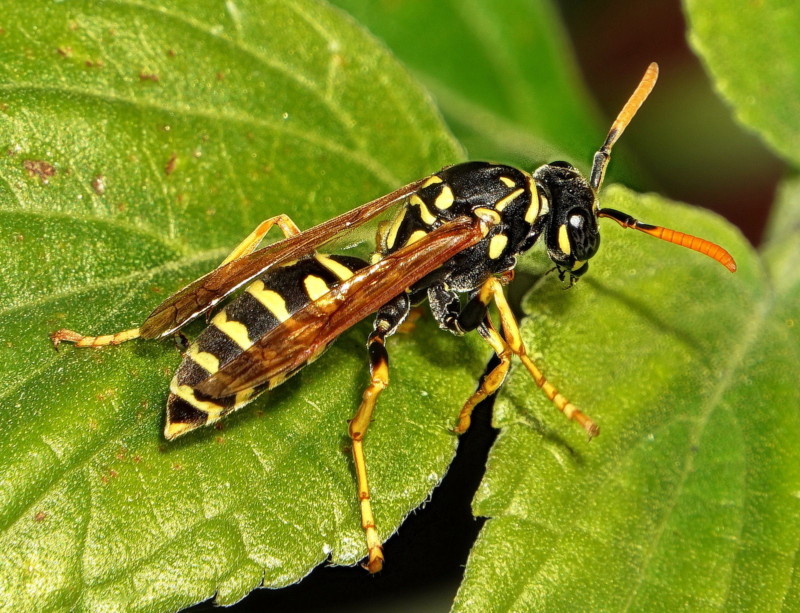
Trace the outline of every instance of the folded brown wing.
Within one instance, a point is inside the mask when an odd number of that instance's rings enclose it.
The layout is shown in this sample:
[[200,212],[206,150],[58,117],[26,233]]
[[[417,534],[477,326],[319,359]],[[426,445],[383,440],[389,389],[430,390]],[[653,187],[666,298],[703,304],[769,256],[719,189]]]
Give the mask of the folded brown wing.
[[258,340],[252,346],[197,386],[198,391],[211,397],[220,398],[266,383],[273,386],[317,356],[335,338],[463,250],[478,243],[484,237],[480,221],[463,216],[440,227],[413,244],[406,246],[354,275],[317,300],[296,312],[290,318]]
[[296,259],[313,251],[342,233],[364,223],[380,214],[396,202],[413,194],[426,179],[421,179],[292,237],[283,240],[219,267],[193,282],[167,299],[152,312],[140,327],[140,337],[145,338],[158,338],[174,332],[187,322],[210,309],[223,298],[266,270],[283,262]]

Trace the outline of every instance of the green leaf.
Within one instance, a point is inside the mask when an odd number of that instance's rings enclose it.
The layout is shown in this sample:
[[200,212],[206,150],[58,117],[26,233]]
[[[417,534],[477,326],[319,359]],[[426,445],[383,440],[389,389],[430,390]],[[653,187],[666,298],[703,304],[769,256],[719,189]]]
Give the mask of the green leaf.
[[[621,209],[651,223],[665,223],[721,243],[734,254],[740,267],[735,276],[695,253],[614,227],[604,227],[603,245],[585,278],[568,292],[550,275],[525,300],[524,339],[554,385],[601,424],[601,435],[590,443],[574,425],[560,419],[523,370],[515,369],[496,404],[495,421],[502,429],[474,504],[475,514],[490,517],[470,557],[455,611],[549,610],[659,611],[692,610],[797,610],[796,559],[799,541],[800,452],[796,443],[800,430],[798,375],[800,349],[797,283],[781,284],[770,277],[764,262],[733,229],[709,213],[613,186],[604,193],[603,206]],[[791,250],[799,247],[795,231]]]
[[733,106],[736,117],[745,125],[756,130],[777,153],[797,167],[800,163],[800,50],[797,44],[797,33],[800,28],[800,5],[792,0],[773,0],[769,2],[739,2],[735,0],[684,0],[689,23],[689,37],[692,44],[705,63],[719,91]]
[[[598,148],[604,135],[592,100],[583,87],[568,39],[553,3],[545,0],[505,0],[501,2],[484,2],[477,0],[406,1],[334,0],[383,39],[432,92],[455,134],[468,149],[471,159],[495,159],[528,167],[556,159],[576,160],[576,164],[589,165],[591,152]],[[618,163],[615,174],[623,169]]]
[[[181,358],[173,343],[133,343],[93,352],[65,346],[56,354],[46,336],[60,326],[102,334],[137,325],[168,294],[214,266],[264,218],[284,212],[305,228],[459,159],[461,154],[426,96],[398,63],[347,17],[315,1],[295,0],[266,4],[255,0],[183,2],[47,2],[5,2],[0,41],[0,256],[5,265],[0,281],[0,360],[3,364],[0,423],[0,601],[12,610],[174,610],[215,595],[218,603],[232,603],[258,585],[279,586],[295,582],[324,560],[350,565],[366,554],[345,430],[368,378],[364,323],[341,339],[328,354],[287,383],[225,421],[221,430],[205,429],[168,444],[161,436],[167,385]],[[487,357],[474,344],[437,333],[427,319],[418,335],[398,335],[388,345],[394,364],[392,386],[384,395],[366,443],[378,530],[385,538],[426,498],[447,467],[457,441],[447,431]]]

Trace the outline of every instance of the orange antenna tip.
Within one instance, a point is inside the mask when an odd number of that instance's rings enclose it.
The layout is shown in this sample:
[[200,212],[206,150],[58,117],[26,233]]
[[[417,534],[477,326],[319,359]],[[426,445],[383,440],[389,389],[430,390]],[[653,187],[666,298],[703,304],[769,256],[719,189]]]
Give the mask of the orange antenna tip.
[[633,228],[654,237],[701,253],[717,261],[732,272],[736,271],[737,267],[734,259],[729,252],[722,247],[710,241],[688,234],[663,227],[646,224],[640,222],[629,215],[613,209],[600,209],[597,217],[607,217],[614,220],[624,228]]

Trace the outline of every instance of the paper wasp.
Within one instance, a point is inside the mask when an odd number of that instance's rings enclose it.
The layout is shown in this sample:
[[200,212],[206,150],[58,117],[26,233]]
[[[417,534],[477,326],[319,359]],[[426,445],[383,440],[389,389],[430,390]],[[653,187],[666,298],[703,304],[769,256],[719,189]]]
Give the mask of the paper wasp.
[[[516,320],[504,296],[503,285],[510,279],[517,256],[529,250],[542,235],[547,252],[562,277],[574,282],[587,271],[589,259],[597,252],[600,240],[598,218],[607,217],[622,225],[706,254],[733,271],[737,268],[730,254],[711,242],[666,228],[644,224],[617,210],[599,208],[598,197],[611,149],[654,86],[659,68],[652,63],[613,124],[605,142],[595,156],[588,181],[567,162],[554,162],[529,173],[503,165],[475,161],[451,166],[303,232],[284,214],[266,220],[215,269],[164,301],[138,328],[104,336],[86,336],[64,329],[51,334],[54,344],[67,340],[82,348],[112,345],[136,338],[151,339],[170,335],[247,283],[241,294],[216,314],[188,350],[170,386],[165,431],[167,440],[218,420],[276,386],[319,356],[341,333],[375,312],[375,323],[367,341],[371,378],[349,427],[363,525],[368,551],[367,569],[372,573],[382,569],[383,555],[371,508],[363,443],[378,396],[389,383],[386,340],[406,318],[412,305],[427,299],[438,326],[457,335],[476,330],[500,358],[462,408],[454,432],[463,433],[469,426],[471,413],[476,404],[499,389],[509,370],[512,357],[516,355],[553,404],[593,437],[599,428],[550,384],[526,354]],[[381,224],[371,262],[348,256],[322,254],[316,250],[343,233],[376,217],[395,204],[401,205],[393,221]],[[283,232],[285,239],[256,251],[261,239],[276,224]],[[487,310],[494,302],[501,322],[496,327]]]

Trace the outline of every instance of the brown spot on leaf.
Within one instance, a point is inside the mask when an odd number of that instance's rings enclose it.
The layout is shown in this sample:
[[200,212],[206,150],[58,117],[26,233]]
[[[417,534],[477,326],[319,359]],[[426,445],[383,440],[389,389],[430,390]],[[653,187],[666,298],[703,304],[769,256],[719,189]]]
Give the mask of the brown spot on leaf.
[[143,81],[159,82],[160,79],[157,73],[140,72],[139,75],[140,80]]
[[116,390],[112,388],[100,392],[95,396],[97,400],[102,402],[108,400],[116,395]]
[[216,73],[216,78],[218,81],[222,81],[225,80],[225,73],[221,71]]
[[104,66],[104,62],[101,60],[99,60],[88,59],[85,61],[85,65],[90,68],[101,68]]
[[170,157],[166,164],[164,169],[167,176],[171,175],[174,171],[177,165],[177,154],[173,153]]
[[73,53],[72,47],[66,46],[65,47],[61,47],[57,48],[57,53],[63,57],[68,58],[72,57]]
[[175,49],[169,48],[166,53],[168,57],[174,57],[177,55],[177,51]]
[[55,167],[50,163],[40,160],[24,160],[23,166],[28,173],[30,177],[37,177],[41,180],[42,184],[49,184],[49,178],[55,175],[56,171]]
[[35,514],[34,519],[35,522],[40,523],[44,521],[47,517],[47,513],[43,511],[40,510]]
[[141,462],[142,459],[140,455],[137,454],[132,457],[132,461],[137,464]]

